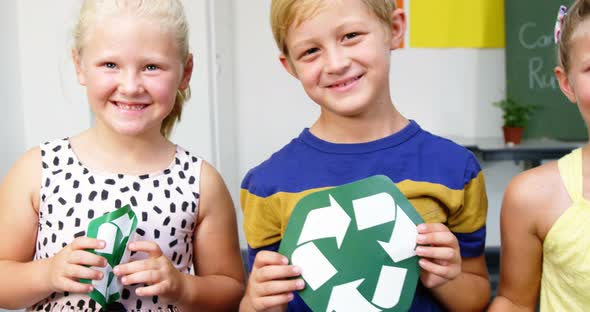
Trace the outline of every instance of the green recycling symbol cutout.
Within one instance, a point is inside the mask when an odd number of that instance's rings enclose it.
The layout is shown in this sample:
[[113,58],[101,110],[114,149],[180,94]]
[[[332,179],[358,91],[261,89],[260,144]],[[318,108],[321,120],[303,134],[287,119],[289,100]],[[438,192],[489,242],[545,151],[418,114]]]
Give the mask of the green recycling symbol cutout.
[[411,306],[419,275],[418,258],[415,253],[417,231],[416,225],[424,222],[407,199],[387,176],[378,175],[345,185],[307,195],[298,202],[292,213],[279,249],[280,253],[288,257],[291,263],[300,267],[307,286],[298,293],[313,311],[349,312],[407,311]]
[[102,272],[104,276],[102,280],[97,280],[81,279],[81,283],[91,284],[94,288],[88,295],[103,307],[108,304],[116,301],[120,299],[121,295],[122,286],[113,272],[113,268],[122,262],[131,234],[134,233],[138,222],[135,214],[128,204],[127,205],[112,212],[99,217],[91,221],[88,226],[87,237],[100,239],[106,242],[105,248],[98,250],[88,250],[107,259],[107,266],[103,268],[99,267],[91,267],[94,269]]

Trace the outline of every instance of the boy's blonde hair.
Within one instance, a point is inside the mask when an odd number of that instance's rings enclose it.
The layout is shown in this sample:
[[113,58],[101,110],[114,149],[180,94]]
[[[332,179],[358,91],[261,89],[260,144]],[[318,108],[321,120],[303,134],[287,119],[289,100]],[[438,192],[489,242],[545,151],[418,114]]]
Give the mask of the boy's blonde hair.
[[[179,0],[85,0],[82,5],[78,19],[74,29],[73,37],[74,43],[73,50],[80,56],[83,52],[84,46],[90,35],[92,27],[99,26],[101,19],[111,16],[123,13],[132,13],[139,17],[148,17],[153,20],[159,20],[163,29],[171,31],[175,37],[175,39],[180,51],[180,57],[184,63],[187,59],[189,55],[188,33],[189,29],[187,21],[182,4]],[[169,115],[163,120],[160,131],[164,136],[169,137],[176,121],[180,119],[184,102],[190,98],[190,86],[183,90],[178,90],[176,96],[174,106]]]
[[[272,0],[270,13],[272,30],[275,41],[278,47],[285,56],[289,56],[288,50],[285,42],[290,25],[298,26],[304,21],[314,16],[320,10],[330,4],[323,0]],[[369,10],[387,26],[391,28],[391,14],[396,7],[396,0],[362,0]]]
[[576,0],[568,10],[564,18],[563,23],[561,28],[561,32],[558,44],[558,64],[563,68],[566,73],[568,73],[571,64],[570,53],[573,34],[575,33],[579,25],[585,21],[590,14],[590,0]]

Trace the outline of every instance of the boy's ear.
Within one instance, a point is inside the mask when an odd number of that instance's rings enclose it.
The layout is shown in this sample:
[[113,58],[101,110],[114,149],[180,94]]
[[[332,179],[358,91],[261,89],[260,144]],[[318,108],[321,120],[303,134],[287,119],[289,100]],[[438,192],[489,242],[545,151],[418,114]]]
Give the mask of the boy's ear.
[[184,90],[188,88],[189,87],[190,79],[191,79],[194,65],[193,59],[193,55],[189,53],[185,64],[184,65],[184,69],[182,78],[181,82],[179,86],[179,90]]
[[82,86],[85,86],[85,76],[82,67],[80,56],[78,52],[74,49],[72,49],[71,52],[72,59],[74,64],[77,78],[79,82]]
[[403,42],[407,24],[405,13],[403,9],[398,8],[392,11],[391,16],[391,49],[393,50],[401,47]]
[[293,76],[298,79],[296,72],[293,67],[293,65],[288,57],[281,53],[279,57],[279,59],[281,63],[287,72]]
[[557,66],[554,70],[557,79],[561,90],[564,94],[569,100],[571,102],[575,104],[577,101],[575,93],[575,91],[572,86],[571,82],[567,74],[563,68],[559,66]]

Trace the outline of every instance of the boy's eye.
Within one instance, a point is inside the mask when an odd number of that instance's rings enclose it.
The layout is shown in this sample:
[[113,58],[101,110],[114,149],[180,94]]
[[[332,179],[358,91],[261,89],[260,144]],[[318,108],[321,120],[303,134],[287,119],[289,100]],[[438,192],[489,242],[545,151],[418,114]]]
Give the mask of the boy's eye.
[[105,64],[104,62],[104,67],[108,68],[109,69],[114,69],[118,66],[114,63],[110,62],[106,62]]
[[153,64],[150,64],[148,65],[144,68],[148,71],[154,71],[158,69],[158,66]]
[[311,55],[315,53],[320,50],[317,48],[311,48],[306,50],[305,50],[301,56],[301,57],[305,57]]
[[353,32],[349,33],[345,35],[344,34],[344,39],[349,40],[354,38],[358,36],[358,33],[356,32]]

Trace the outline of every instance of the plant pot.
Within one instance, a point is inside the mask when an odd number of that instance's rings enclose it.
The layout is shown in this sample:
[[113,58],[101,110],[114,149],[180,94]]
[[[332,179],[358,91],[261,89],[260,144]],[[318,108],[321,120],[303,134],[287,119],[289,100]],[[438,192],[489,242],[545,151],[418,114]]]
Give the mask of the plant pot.
[[506,144],[520,144],[521,142],[523,132],[524,128],[520,127],[503,127],[504,140]]

